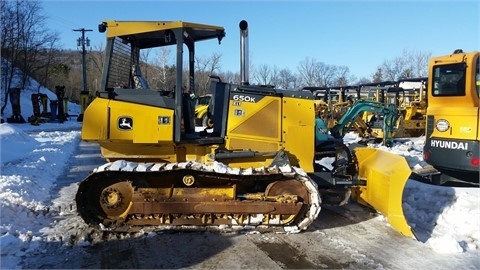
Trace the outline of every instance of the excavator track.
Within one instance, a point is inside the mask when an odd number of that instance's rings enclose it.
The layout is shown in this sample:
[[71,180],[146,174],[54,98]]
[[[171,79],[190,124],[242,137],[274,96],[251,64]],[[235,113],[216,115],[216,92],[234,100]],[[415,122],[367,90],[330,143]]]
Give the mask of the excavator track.
[[143,230],[146,226],[160,230],[170,229],[175,230],[213,230],[217,229],[226,230],[231,229],[238,230],[251,229],[265,231],[299,232],[306,229],[315,220],[319,213],[321,200],[316,185],[303,170],[289,165],[246,169],[232,168],[221,163],[216,163],[210,166],[195,162],[171,163],[138,163],[120,160],[99,166],[84,180],[80,183],[76,197],[77,211],[86,223],[106,231],[119,232],[135,232]]

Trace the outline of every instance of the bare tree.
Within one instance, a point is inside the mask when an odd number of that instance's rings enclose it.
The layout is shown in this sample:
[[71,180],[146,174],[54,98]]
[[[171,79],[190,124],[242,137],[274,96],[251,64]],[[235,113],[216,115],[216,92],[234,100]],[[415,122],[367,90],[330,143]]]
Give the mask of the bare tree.
[[220,77],[223,82],[232,83],[240,83],[240,75],[239,73],[235,73],[231,71],[224,71],[226,72],[220,71],[217,75]]
[[[312,58],[306,58],[304,61],[300,62],[298,69],[303,84],[307,86],[318,86],[322,87],[333,86],[339,79],[342,75],[345,76],[348,74],[348,68],[344,67],[340,67],[333,65],[329,65],[318,61]],[[345,80],[348,78],[344,78]]]
[[57,36],[52,36],[52,42],[49,43],[50,47],[45,49],[42,55],[44,59],[39,59],[38,64],[39,62],[38,68],[40,71],[44,70],[43,71],[38,73],[43,73],[39,76],[34,76],[39,78],[36,80],[39,81],[37,92],[41,86],[41,85],[46,86],[48,83],[50,73],[49,71],[51,66],[56,64],[55,58],[55,54],[57,50],[55,49],[55,45],[57,40]]
[[349,68],[346,66],[338,66],[334,68],[335,74],[334,72],[333,85],[340,86],[345,86],[349,84]]
[[378,67],[376,72],[373,74],[372,78],[372,82],[377,83],[377,82],[381,82],[383,80],[383,76],[382,67]]
[[428,76],[428,66],[429,58],[430,60],[432,54],[431,52],[427,52],[416,50],[404,50],[404,54],[406,58],[409,63],[409,68],[408,68],[411,72],[411,76],[416,77],[424,77]]
[[162,47],[157,50],[156,61],[154,61],[153,66],[154,71],[152,76],[150,78],[149,82],[151,87],[155,87],[161,89],[168,90],[172,90],[175,84],[175,74],[172,70],[173,65],[169,64],[170,60],[171,48],[167,47]]
[[14,63],[18,57],[17,52],[20,46],[16,21],[16,15],[15,8],[12,4],[12,2],[4,1],[0,1],[1,12],[0,21],[2,26],[1,29],[1,36],[2,74],[2,86],[1,90],[4,91],[1,96],[5,98],[2,100],[4,103],[1,109],[1,114],[2,114],[8,102],[8,89],[11,88],[13,79],[15,75],[16,69]]
[[272,68],[272,73],[270,81],[268,85],[278,86],[276,87],[278,87],[281,82],[280,77],[280,71],[277,66],[274,65],[273,70]]
[[255,82],[261,85],[267,85],[271,83],[272,75],[273,71],[269,66],[265,64],[261,64],[258,68],[255,69],[254,78]]
[[150,59],[150,55],[152,51],[151,47],[147,49],[144,49],[140,51],[140,66],[142,73],[142,77],[144,77],[148,82],[149,75],[148,65],[149,66],[151,61]]
[[305,86],[315,86],[316,84],[317,62],[314,58],[310,58],[308,57],[299,63],[298,70],[300,77],[300,79]]
[[401,57],[397,57],[391,60],[385,60],[382,65],[381,67],[383,71],[383,80],[388,80],[393,81],[401,77],[402,72],[403,72],[407,65],[407,60]]
[[317,80],[317,85],[325,87],[327,86],[331,86],[335,83],[334,82],[335,75],[337,71],[337,67],[335,66],[326,64],[322,62],[318,62],[316,70],[317,70],[317,76],[316,74]]
[[402,78],[423,77],[428,76],[428,62],[431,56],[431,53],[414,50],[410,50],[404,49],[402,55],[394,58],[390,60],[385,60],[379,68],[382,73],[382,77],[375,79],[388,80],[398,80]]
[[199,95],[204,95],[208,89],[209,79],[210,75],[217,73],[220,69],[220,65],[222,54],[218,53],[213,53],[209,58],[195,57],[195,70],[196,92]]
[[[43,26],[46,18],[42,13],[41,2],[37,1],[21,0],[14,1],[1,1],[1,55],[12,64],[4,67],[2,61],[2,68],[5,83],[2,89],[5,103],[1,110],[2,114],[8,99],[8,91],[12,86],[14,72],[17,67],[22,71],[20,80],[16,83],[15,87],[25,88],[28,76],[34,76],[36,72],[44,68],[48,68],[52,55],[51,53],[54,49],[54,45],[58,39],[58,34],[49,31]],[[46,62],[43,58],[47,58]]]
[[363,77],[357,80],[357,79],[354,80],[356,85],[369,83],[373,82],[371,80],[365,77]]
[[276,84],[279,88],[288,89],[294,88],[298,87],[297,82],[298,80],[295,74],[293,74],[293,72],[287,68],[286,68],[279,70],[278,79],[279,79],[277,83]]
[[96,49],[89,51],[91,52],[87,55],[88,59],[89,65],[86,66],[90,68],[88,68],[87,71],[91,71],[87,78],[93,78],[93,80],[90,80],[91,86],[90,84],[89,89],[92,89],[96,91],[100,91],[101,77],[102,71],[103,73],[103,68],[105,57],[105,52],[104,47],[101,43],[99,45],[94,48]]

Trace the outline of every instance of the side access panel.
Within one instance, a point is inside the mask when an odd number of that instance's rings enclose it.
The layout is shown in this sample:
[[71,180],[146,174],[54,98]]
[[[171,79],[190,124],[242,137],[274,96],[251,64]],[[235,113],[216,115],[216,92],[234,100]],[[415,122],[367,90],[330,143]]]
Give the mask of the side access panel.
[[169,142],[173,141],[173,110],[163,108],[159,108],[150,106],[112,100],[109,105],[109,129],[108,140],[124,140],[133,141],[133,143],[148,143]]

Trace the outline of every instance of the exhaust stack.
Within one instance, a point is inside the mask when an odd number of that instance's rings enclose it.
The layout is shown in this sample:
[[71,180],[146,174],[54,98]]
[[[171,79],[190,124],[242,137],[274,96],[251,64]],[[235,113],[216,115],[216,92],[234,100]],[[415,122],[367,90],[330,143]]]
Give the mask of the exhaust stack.
[[241,84],[244,85],[249,85],[248,70],[248,25],[247,21],[243,20],[239,23],[240,33],[240,65],[241,63],[240,70]]

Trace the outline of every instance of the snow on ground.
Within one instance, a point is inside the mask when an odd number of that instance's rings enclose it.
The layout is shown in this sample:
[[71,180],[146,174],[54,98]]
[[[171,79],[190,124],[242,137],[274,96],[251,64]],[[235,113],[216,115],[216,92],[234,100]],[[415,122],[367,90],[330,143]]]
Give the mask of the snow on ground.
[[[34,126],[29,123],[21,124],[0,124],[0,202],[0,249],[1,253],[0,264],[1,269],[17,268],[20,256],[29,250],[35,249],[41,237],[41,229],[48,226],[47,219],[41,219],[42,213],[47,210],[51,203],[51,191],[58,177],[64,170],[80,139],[81,124],[75,120],[81,110],[80,105],[68,102],[66,110],[69,116],[66,122],[60,123],[54,121]],[[21,116],[26,120],[34,113],[30,94],[37,93],[46,94],[50,101],[57,100],[56,94],[39,84],[34,80],[29,80],[26,89],[22,89],[20,99]],[[8,117],[12,117],[12,107],[10,102],[5,100],[2,93],[1,102],[1,107],[7,102],[1,119],[6,122]],[[16,87],[15,82],[18,76],[11,87]],[[46,111],[51,112],[49,105]],[[44,109],[40,104],[41,112]],[[2,79],[2,88],[4,87]]]
[[[17,260],[26,252],[35,248],[39,243],[42,236],[41,229],[50,225],[48,219],[42,218],[42,214],[50,207],[52,196],[51,192],[57,179],[63,172],[79,141],[80,136],[80,123],[63,122],[67,124],[54,123],[38,125],[38,133],[29,134],[21,128],[25,127],[28,131],[33,126],[29,124],[0,124],[0,138],[1,158],[0,181],[0,231],[1,269],[7,269],[16,268]],[[62,131],[40,131],[48,126],[62,129]]]
[[[64,123],[43,123],[38,126],[28,124],[0,124],[0,147],[1,151],[0,184],[0,269],[18,268],[23,255],[38,248],[40,242],[49,241],[43,234],[50,226],[51,218],[44,217],[44,213],[52,206],[52,191],[58,178],[64,171],[80,140],[81,123],[76,122],[76,117],[80,112],[80,106],[69,102],[69,115],[74,116]],[[403,202],[404,214],[412,228],[426,233],[417,236],[419,240],[426,243],[436,252],[445,253],[477,252],[480,248],[480,188],[457,188],[433,186],[409,180],[405,186]],[[372,146],[404,156],[412,168],[426,165],[422,157],[422,152],[424,137],[400,140],[390,149],[379,145]],[[26,119],[32,115],[32,106],[29,96],[35,91],[23,90],[21,99],[22,116]],[[358,141],[358,136],[350,132],[345,137],[346,143]],[[9,103],[2,118],[11,117],[11,107]],[[39,88],[54,100],[55,96],[46,90]]]
[[[27,124],[0,124],[1,148],[2,155],[1,166],[0,195],[1,210],[0,217],[0,243],[2,268],[14,267],[19,257],[36,247],[42,238],[42,229],[49,226],[47,219],[42,219],[42,214],[51,204],[51,191],[57,178],[65,169],[69,159],[80,139],[80,123],[72,120],[62,123],[51,123],[34,126]],[[404,211],[410,226],[431,232],[426,236],[420,236],[419,240],[425,242],[435,251],[441,253],[458,253],[476,251],[480,248],[480,193],[478,188],[457,188],[433,186],[409,180],[404,191]],[[421,154],[422,137],[397,143],[389,150],[405,156],[422,164]],[[355,135],[349,134],[346,139],[355,139]],[[440,209],[437,213],[431,209]]]

